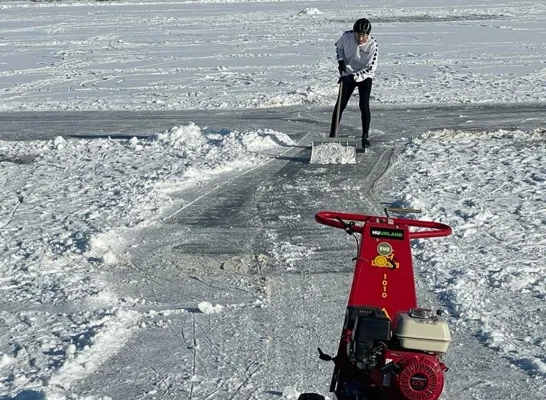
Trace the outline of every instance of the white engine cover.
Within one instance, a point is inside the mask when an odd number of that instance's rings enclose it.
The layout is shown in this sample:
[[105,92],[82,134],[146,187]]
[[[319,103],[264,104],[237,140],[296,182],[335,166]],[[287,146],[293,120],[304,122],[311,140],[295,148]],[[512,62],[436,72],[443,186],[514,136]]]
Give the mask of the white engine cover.
[[395,328],[393,333],[399,340],[401,347],[405,349],[418,350],[441,354],[446,353],[452,338],[446,321],[438,315],[428,314],[423,311],[431,311],[423,309],[416,309],[406,313],[399,313],[396,318]]

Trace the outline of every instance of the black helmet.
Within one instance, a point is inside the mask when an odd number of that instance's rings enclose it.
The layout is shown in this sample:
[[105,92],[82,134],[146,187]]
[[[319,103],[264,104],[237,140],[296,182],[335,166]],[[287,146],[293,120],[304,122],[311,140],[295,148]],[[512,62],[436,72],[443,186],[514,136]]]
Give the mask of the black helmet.
[[364,34],[370,34],[372,26],[369,20],[365,18],[362,18],[357,20],[354,24],[353,29],[354,32]]

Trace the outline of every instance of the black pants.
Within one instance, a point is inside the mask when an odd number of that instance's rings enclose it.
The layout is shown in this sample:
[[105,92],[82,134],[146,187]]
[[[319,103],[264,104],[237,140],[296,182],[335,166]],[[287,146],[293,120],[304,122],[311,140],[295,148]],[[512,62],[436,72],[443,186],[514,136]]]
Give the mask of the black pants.
[[359,95],[359,107],[361,112],[362,130],[362,139],[367,141],[368,137],[371,118],[370,105],[370,97],[372,85],[372,79],[368,78],[361,82],[355,82],[352,75],[342,78],[342,87],[341,100],[338,96],[338,101],[342,100],[340,105],[337,102],[333,113],[330,133],[330,137],[335,137],[336,117],[336,113],[337,107],[340,106],[339,112],[339,120],[336,122],[339,124],[342,114],[346,107],[355,88],[358,87]]

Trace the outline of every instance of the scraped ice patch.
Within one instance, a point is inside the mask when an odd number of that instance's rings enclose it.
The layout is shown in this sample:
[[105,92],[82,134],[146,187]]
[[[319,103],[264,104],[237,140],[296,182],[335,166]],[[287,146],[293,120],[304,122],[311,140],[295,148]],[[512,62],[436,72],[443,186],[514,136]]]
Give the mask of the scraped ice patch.
[[[273,255],[276,262],[284,266],[288,270],[292,270],[296,268],[297,261],[306,260],[315,252],[316,248],[305,245],[301,245],[296,243],[284,242],[275,242],[273,250]],[[295,237],[294,240],[302,241],[302,237]],[[272,239],[276,239],[274,235],[270,233]]]
[[205,302],[201,302],[198,304],[198,308],[202,313],[207,314],[214,314],[222,312],[224,308],[224,306],[218,304],[214,306],[209,302],[203,301]]
[[312,152],[310,162],[312,164],[356,164],[356,147],[351,145],[345,145],[338,143],[321,143],[319,144],[313,144]]
[[221,264],[220,269],[226,272],[231,273],[243,273],[245,274],[254,271],[261,272],[267,265],[269,261],[269,257],[264,254],[259,254],[255,255],[251,254],[244,254],[231,257],[225,261]]

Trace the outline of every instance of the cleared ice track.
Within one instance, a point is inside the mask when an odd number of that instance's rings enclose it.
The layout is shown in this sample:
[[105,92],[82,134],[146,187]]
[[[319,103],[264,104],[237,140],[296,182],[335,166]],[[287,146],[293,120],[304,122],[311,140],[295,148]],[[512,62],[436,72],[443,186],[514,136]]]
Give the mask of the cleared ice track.
[[[173,211],[162,226],[147,228],[126,239],[134,245],[131,255],[132,265],[125,270],[110,271],[110,280],[118,295],[147,300],[142,309],[142,326],[130,343],[73,390],[82,395],[108,396],[118,399],[152,398],[218,399],[279,398],[286,387],[326,393],[332,366],[317,359],[316,346],[332,352],[339,332],[350,282],[355,245],[353,239],[339,232],[317,225],[313,218],[316,211],[323,209],[349,210],[368,213],[380,211],[382,187],[397,175],[387,168],[401,145],[398,139],[437,127],[457,127],[463,114],[476,126],[525,127],[524,120],[536,110],[513,110],[511,115],[497,110],[440,109],[426,112],[417,110],[406,116],[404,110],[388,112],[389,118],[378,118],[372,138],[373,148],[355,166],[313,166],[306,163],[307,149],[296,147],[281,157],[247,173],[225,176],[198,189],[177,194],[186,206],[181,212]],[[517,398],[529,398],[530,381],[527,375],[481,344],[468,329],[453,329],[465,347],[454,345],[446,360],[450,368],[445,399],[471,398],[496,399],[498,393],[514,393]],[[245,123],[298,128],[288,132],[298,139],[315,130],[321,119],[327,120],[327,113],[295,112],[287,116]],[[216,314],[201,313],[196,306],[203,301],[224,305],[223,311]],[[435,299],[424,282],[418,281],[421,298],[434,303]],[[508,389],[498,373],[522,384]],[[413,127],[402,134],[400,125]],[[357,126],[348,115],[347,125]],[[232,116],[231,124],[236,126],[237,116]]]

